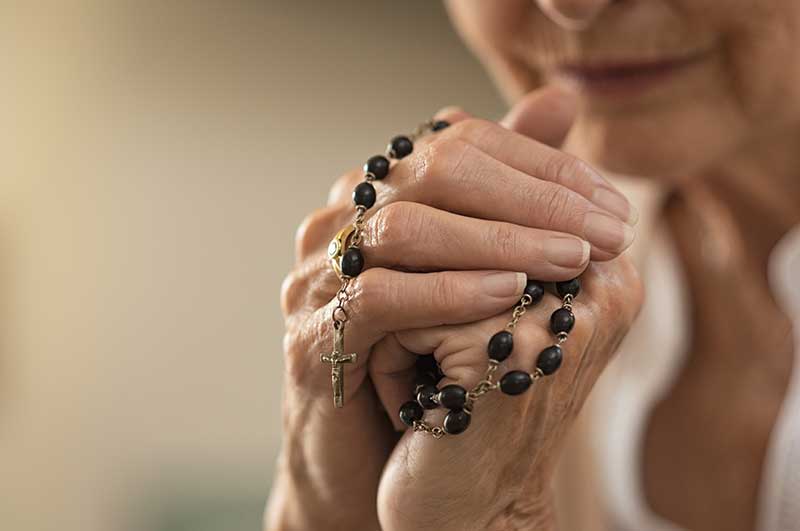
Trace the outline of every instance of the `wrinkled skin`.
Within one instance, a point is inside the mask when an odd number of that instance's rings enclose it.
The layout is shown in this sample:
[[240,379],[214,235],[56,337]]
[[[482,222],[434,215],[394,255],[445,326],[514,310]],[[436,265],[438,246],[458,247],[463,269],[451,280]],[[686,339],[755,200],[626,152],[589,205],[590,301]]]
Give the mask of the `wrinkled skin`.
[[[311,215],[298,232],[298,265],[284,283],[283,304],[287,324],[286,347],[285,438],[281,468],[266,520],[270,529],[509,529],[509,525],[550,521],[550,479],[562,439],[597,377],[627,331],[641,303],[641,287],[629,259],[619,255],[630,242],[626,237],[635,214],[623,197],[590,167],[531,138],[559,144],[573,119],[573,95],[550,89],[527,98],[510,113],[505,125],[525,131],[529,136],[451,110],[442,115],[454,124],[445,131],[419,142],[414,154],[401,161],[379,187],[379,202],[371,209],[362,249],[370,266],[353,283],[345,350],[359,353],[358,365],[346,369],[346,408],[332,410],[328,367],[320,365],[318,353],[331,349],[331,301],[339,284],[324,256],[335,228],[348,223],[354,210],[348,192],[362,177],[356,169],[332,188],[330,206]],[[486,344],[490,336],[505,326],[527,276],[549,280],[566,280],[581,273],[584,288],[575,305],[576,322],[559,375],[537,382],[535,390],[513,399],[495,393],[479,401],[473,423],[464,435],[441,441],[403,430],[395,412],[410,395],[416,355],[433,352],[450,382],[470,388],[479,381],[487,365]],[[555,296],[550,294],[522,320],[515,333],[515,355],[502,364],[499,375],[510,369],[534,370],[536,354],[554,341],[547,327],[549,314],[559,305]],[[548,262],[545,242],[552,237],[571,240],[579,251],[570,266]],[[503,296],[489,296],[481,280],[498,267],[511,271]],[[594,213],[615,222],[617,239],[584,231]],[[615,197],[609,212],[592,202],[599,188]],[[471,512],[458,513],[454,501],[483,509],[479,518]],[[485,201],[494,188],[507,201]],[[583,238],[594,242],[583,256]],[[501,454],[485,451],[499,446],[509,449]],[[433,413],[428,420],[441,423],[441,415]],[[542,113],[562,105],[562,112]]]
[[[797,159],[800,73],[797,57],[800,4],[779,0],[452,0],[447,3],[455,25],[515,106],[500,127],[452,109],[440,114],[455,124],[443,133],[420,143],[378,186],[378,203],[371,209],[364,246],[368,269],[355,281],[345,350],[359,353],[358,365],[347,368],[346,408],[335,412],[330,404],[329,369],[317,356],[331,347],[330,310],[338,282],[324,260],[327,242],[353,215],[349,193],[362,177],[357,169],[341,178],[332,190],[329,205],[308,217],[298,233],[298,263],[284,284],[286,377],[282,458],[266,517],[267,529],[459,529],[550,529],[554,527],[551,477],[565,437],[586,396],[638,312],[643,296],[636,272],[624,254],[637,217],[625,200],[581,159],[608,170],[655,178],[676,192],[663,215],[685,264],[698,330],[737,330],[735,340],[718,333],[694,338],[686,373],[672,394],[655,411],[647,437],[644,462],[647,496],[657,511],[691,529],[752,529],[758,481],[769,434],[780,404],[791,359],[786,319],[773,303],[764,275],[770,246],[800,218]],[[520,397],[492,394],[480,401],[467,433],[442,441],[400,430],[396,408],[409,397],[414,356],[433,352],[450,382],[473,386],[485,369],[487,338],[503,327],[520,292],[509,275],[502,278],[507,294],[488,293],[484,280],[494,270],[515,271],[546,280],[567,279],[583,271],[584,289],[576,304],[577,326],[568,343],[563,369]],[[621,95],[588,90],[567,91],[559,64],[688,58],[686,66],[648,90]],[[557,302],[550,294],[517,328],[515,353],[501,367],[532,370],[536,353],[552,341],[544,325]],[[719,240],[733,258],[723,267],[705,264],[695,250],[710,236]],[[750,379],[725,367],[742,367],[752,351],[764,352],[760,366],[749,366]],[[558,252],[546,243],[555,239],[588,242],[590,254],[564,243]],[[716,451],[719,441],[736,441],[727,452]],[[568,155],[543,148],[564,142]],[[736,469],[736,482],[714,472]],[[544,83],[563,88],[536,92]],[[687,441],[684,432],[704,434]]]

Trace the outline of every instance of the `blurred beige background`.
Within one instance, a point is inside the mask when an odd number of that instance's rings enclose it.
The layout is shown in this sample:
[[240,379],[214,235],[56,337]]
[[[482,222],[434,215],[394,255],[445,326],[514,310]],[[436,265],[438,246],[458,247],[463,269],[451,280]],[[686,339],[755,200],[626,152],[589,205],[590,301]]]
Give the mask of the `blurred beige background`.
[[307,212],[323,203],[334,177],[381,150],[390,136],[407,130],[445,104],[459,104],[479,115],[496,118],[503,106],[477,64],[458,43],[439,2],[166,1],[0,2],[0,119],[0,529],[18,531],[257,530],[280,438],[281,318],[278,301],[281,279],[292,263],[294,229]]

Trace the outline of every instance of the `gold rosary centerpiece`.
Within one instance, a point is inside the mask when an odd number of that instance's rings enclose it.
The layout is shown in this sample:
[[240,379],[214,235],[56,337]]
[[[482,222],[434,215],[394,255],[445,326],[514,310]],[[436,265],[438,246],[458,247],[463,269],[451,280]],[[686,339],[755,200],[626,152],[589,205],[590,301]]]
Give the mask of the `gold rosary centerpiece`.
[[343,276],[341,265],[342,256],[347,248],[348,241],[356,229],[356,225],[349,225],[339,231],[329,244],[327,253],[332,267],[341,280]]

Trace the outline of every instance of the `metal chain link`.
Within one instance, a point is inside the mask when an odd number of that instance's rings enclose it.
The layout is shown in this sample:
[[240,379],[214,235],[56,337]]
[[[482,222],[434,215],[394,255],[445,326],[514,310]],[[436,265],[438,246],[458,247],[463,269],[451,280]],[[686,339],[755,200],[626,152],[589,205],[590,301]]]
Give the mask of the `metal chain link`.
[[438,439],[442,438],[445,434],[443,428],[436,426],[432,426],[423,421],[414,421],[413,426],[413,430],[416,432],[423,432],[432,435],[434,439]]
[[350,319],[345,307],[351,298],[348,289],[352,278],[346,277],[343,279],[340,287],[336,294],[337,305],[332,312],[332,319],[335,329],[339,329]]
[[519,303],[515,306],[512,313],[512,317],[506,328],[509,332],[513,331],[517,324],[521,318],[526,312],[528,307],[533,301],[531,296],[527,294],[524,294],[521,299]]
[[356,215],[353,224],[354,230],[351,236],[350,245],[352,247],[358,247],[362,241],[363,231],[366,220],[366,208],[362,206],[358,206]]

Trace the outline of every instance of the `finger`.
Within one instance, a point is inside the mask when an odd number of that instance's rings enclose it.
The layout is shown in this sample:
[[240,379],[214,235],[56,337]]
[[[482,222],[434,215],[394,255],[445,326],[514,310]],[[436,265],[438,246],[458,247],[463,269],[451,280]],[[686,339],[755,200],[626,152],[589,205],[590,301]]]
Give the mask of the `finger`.
[[311,255],[317,252],[332,238],[336,231],[340,229],[353,214],[341,205],[333,205],[313,211],[300,223],[295,236],[295,254],[298,261],[304,260]]
[[558,147],[563,144],[577,114],[578,97],[575,92],[564,88],[553,86],[548,86],[542,89],[530,93],[517,102],[504,118],[500,120],[500,125],[510,130],[553,147]]
[[[363,272],[353,280],[349,289],[349,301],[346,305],[345,346],[346,352],[359,354],[357,367],[365,367],[371,347],[389,333],[398,330],[468,322],[482,319],[509,308],[521,297],[526,281],[526,274],[500,271],[453,271],[433,273],[407,273],[374,267]],[[304,351],[291,353],[287,362],[288,373],[300,384],[320,386],[326,372],[318,370],[320,349],[330,349],[334,337],[331,317],[338,301],[334,300],[306,316],[300,313],[293,316],[291,330],[294,335],[288,343],[307,346]]]
[[372,266],[418,271],[445,270],[477,270],[494,268],[499,270],[525,272],[529,277],[544,280],[566,280],[577,277],[589,262],[590,246],[588,242],[569,234],[527,227],[504,222],[489,221],[458,215],[417,203],[397,202],[382,208],[369,220],[362,247],[367,262]]
[[406,428],[397,414],[402,404],[408,400],[413,391],[416,361],[417,355],[404,348],[393,334],[389,334],[374,346],[370,355],[368,367],[368,373],[381,403],[387,412],[396,431],[402,431]]
[[348,326],[357,330],[358,340],[357,347],[368,348],[387,333],[399,330],[469,322],[484,318],[509,308],[521,297],[527,278],[524,273],[501,271],[450,271],[430,273],[409,273],[374,267],[361,273],[352,283]]
[[[627,199],[595,169],[579,159],[514,131],[509,130],[493,122],[473,118],[464,120],[441,132],[435,140],[439,142],[456,139],[473,145],[492,157],[530,176],[562,185],[581,195],[599,207],[616,216],[623,221],[634,223],[639,216]],[[522,116],[526,118],[526,125],[531,123],[537,113],[545,114],[546,110],[539,108],[539,104],[547,103],[547,99],[540,101],[535,96],[530,96],[530,109],[525,106],[518,111],[521,117],[514,122],[522,125]],[[548,128],[553,128],[548,133],[542,125],[542,134],[556,134],[559,127],[555,118]],[[535,126],[527,125],[528,129]],[[524,100],[521,105],[527,105]]]
[[352,195],[354,187],[361,182],[365,180],[364,176],[365,174],[363,168],[358,168],[349,171],[335,181],[329,192],[327,204],[332,205],[343,203],[347,203],[352,204]]
[[[573,190],[557,183],[552,179],[539,179],[503,163],[465,141],[451,138],[432,143],[424,152],[419,154],[413,164],[402,161],[396,167],[396,172],[389,184],[379,183],[378,206],[395,201],[412,201],[472,217],[573,234],[591,243],[593,247],[616,256],[632,243],[634,236],[633,228],[594,204]],[[580,173],[585,165],[576,159],[560,155],[544,163],[540,173]],[[593,260],[602,258],[592,253]]]

